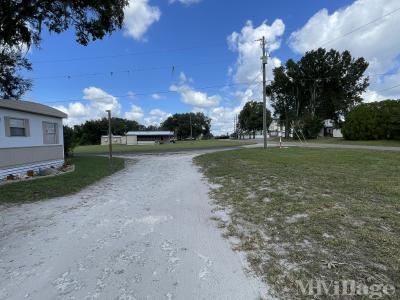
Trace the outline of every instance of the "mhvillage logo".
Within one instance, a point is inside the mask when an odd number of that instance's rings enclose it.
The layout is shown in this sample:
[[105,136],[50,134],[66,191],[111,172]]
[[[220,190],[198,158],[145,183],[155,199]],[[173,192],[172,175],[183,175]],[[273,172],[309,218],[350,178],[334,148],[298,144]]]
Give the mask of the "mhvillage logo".
[[370,299],[380,299],[389,296],[393,296],[396,292],[394,284],[380,283],[376,283],[367,284],[362,282],[358,282],[354,280],[344,280],[332,281],[326,280],[312,279],[307,281],[295,280],[298,288],[298,293],[303,295],[314,296],[362,296],[367,297]]

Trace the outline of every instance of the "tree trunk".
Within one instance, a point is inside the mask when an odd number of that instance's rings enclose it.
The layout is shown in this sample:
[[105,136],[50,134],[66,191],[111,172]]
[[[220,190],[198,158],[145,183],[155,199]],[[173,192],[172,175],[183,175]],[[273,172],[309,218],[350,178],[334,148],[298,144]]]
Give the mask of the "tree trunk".
[[285,120],[285,138],[287,138],[287,140],[290,136],[290,125],[289,120],[287,117]]

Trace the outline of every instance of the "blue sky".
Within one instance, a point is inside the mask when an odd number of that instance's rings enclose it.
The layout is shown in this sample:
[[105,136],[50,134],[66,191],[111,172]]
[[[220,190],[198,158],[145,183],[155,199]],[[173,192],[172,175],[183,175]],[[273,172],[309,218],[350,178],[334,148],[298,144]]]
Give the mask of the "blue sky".
[[[105,109],[111,108],[114,115],[134,119],[146,125],[159,123],[173,112],[201,111],[212,118],[212,130],[216,134],[232,131],[234,115],[238,112],[247,100],[261,100],[260,69],[260,46],[255,40],[263,35],[267,37],[270,55],[268,76],[271,80],[271,69],[290,58],[299,58],[304,51],[323,45],[341,50],[348,49],[355,55],[366,57],[371,63],[368,73],[372,74],[370,87],[365,96],[366,101],[380,100],[386,97],[399,97],[400,88],[390,88],[400,82],[399,69],[400,42],[393,28],[400,28],[400,12],[395,11],[400,5],[397,0],[383,1],[375,0],[351,1],[340,0],[330,1],[264,1],[190,0],[135,0],[126,10],[125,24],[123,29],[102,40],[92,42],[86,47],[76,44],[73,30],[57,35],[44,33],[41,49],[33,48],[28,55],[35,69],[26,76],[34,78],[34,88],[24,99],[45,103],[63,110],[69,114],[68,124],[77,124],[89,119],[103,117]],[[343,38],[349,32],[377,18],[381,19]]]

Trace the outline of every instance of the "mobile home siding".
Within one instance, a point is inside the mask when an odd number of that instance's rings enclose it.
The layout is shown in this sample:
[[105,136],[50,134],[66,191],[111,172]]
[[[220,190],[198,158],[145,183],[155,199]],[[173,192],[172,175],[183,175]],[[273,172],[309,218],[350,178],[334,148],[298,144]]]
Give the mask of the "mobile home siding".
[[[0,148],[32,147],[37,146],[44,146],[43,135],[43,122],[57,123],[58,137],[58,145],[62,145],[63,141],[63,132],[62,119],[48,116],[39,115],[31,113],[16,111],[0,108]],[[29,120],[29,136],[21,137],[14,137],[6,136],[6,121],[7,117],[17,118]]]
[[[24,175],[29,170],[33,170],[37,171],[51,166],[56,167],[62,165],[64,161],[63,132],[62,118],[21,111],[0,107],[0,180],[10,174],[17,175]],[[11,118],[23,119],[26,127],[25,136],[11,136],[7,121]],[[43,123],[56,123],[56,137],[55,144],[47,144],[43,132]]]
[[46,161],[55,160],[64,160],[63,145],[49,145],[47,146],[24,147],[12,148],[0,148],[0,169],[5,168],[9,168],[15,166],[17,166],[34,163],[41,163]]

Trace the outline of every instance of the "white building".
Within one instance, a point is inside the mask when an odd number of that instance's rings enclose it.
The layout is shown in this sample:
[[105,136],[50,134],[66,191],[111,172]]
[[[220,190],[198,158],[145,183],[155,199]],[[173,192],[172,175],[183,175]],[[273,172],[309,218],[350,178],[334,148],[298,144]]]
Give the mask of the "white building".
[[174,136],[174,132],[168,131],[131,131],[126,134],[126,141],[127,145],[147,144],[162,143],[170,143]]
[[[113,144],[117,144],[126,145],[126,138],[128,137],[124,136],[116,135],[112,135],[111,139],[112,143]],[[103,135],[101,138],[101,145],[108,145],[109,143],[109,136],[107,135]]]
[[61,166],[64,162],[64,154],[63,131],[62,119],[68,116],[64,113],[55,109],[38,103],[16,100],[8,100],[0,99],[0,180],[10,175],[24,175],[29,170],[36,171],[47,168]]
[[320,137],[327,137],[342,138],[343,136],[341,132],[341,129],[337,128],[335,128],[335,125],[333,121],[329,119],[325,120],[324,119],[323,126],[319,134]]

